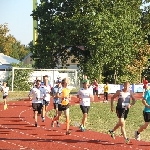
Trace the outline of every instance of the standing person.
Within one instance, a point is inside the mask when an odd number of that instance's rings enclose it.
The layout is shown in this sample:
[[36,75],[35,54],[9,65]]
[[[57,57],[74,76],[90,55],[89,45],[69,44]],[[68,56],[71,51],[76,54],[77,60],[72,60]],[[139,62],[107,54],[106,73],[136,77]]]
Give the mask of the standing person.
[[[114,105],[113,103],[115,98],[118,97],[118,100],[116,108],[116,112],[119,120],[118,121],[114,128],[111,130],[109,130],[109,132],[111,135],[111,137],[115,139],[114,132],[120,127],[121,127],[121,131],[123,136],[126,143],[129,143],[130,141],[128,137],[127,139],[125,128],[125,121],[127,118],[127,116],[129,112],[129,110],[135,103],[136,102],[134,97],[132,91],[130,91],[130,86],[129,82],[125,82],[124,84],[124,88],[121,90],[116,91],[116,93],[112,96],[111,101],[111,110],[113,113],[114,109]],[[132,103],[130,103],[130,99],[132,99]]]
[[83,114],[82,123],[81,121],[80,129],[81,131],[85,131],[85,127],[87,120],[88,113],[90,108],[90,103],[91,99],[93,102],[93,92],[90,92],[92,91],[88,88],[89,84],[88,86],[88,81],[83,81],[83,88],[80,89],[77,94],[77,98],[79,98],[80,104],[80,108]]
[[144,95],[144,94],[148,87],[148,80],[145,79],[145,76],[143,79],[143,97]]
[[1,87],[1,91],[3,94],[4,106],[4,110],[8,109],[7,108],[7,100],[9,89],[9,87],[7,87],[7,83],[5,82],[3,82],[3,86]]
[[70,122],[69,117],[69,107],[70,91],[67,87],[68,82],[66,78],[62,80],[62,92],[61,96],[59,92],[57,92],[57,97],[60,98],[60,101],[58,105],[58,116],[57,116],[52,120],[51,125],[53,128],[54,126],[54,121],[60,120],[59,119],[62,113],[63,110],[65,115],[66,121],[66,135],[69,135],[71,133],[69,129],[69,120]]
[[35,127],[36,127],[38,126],[37,122],[37,118],[38,114],[41,114],[42,107],[43,105],[42,106],[43,102],[43,98],[44,100],[46,96],[46,91],[45,89],[41,87],[41,82],[42,81],[38,80],[36,82],[36,87],[33,87],[30,91],[28,97],[29,95],[29,100],[32,100],[32,106],[34,114],[35,123]]
[[108,83],[107,81],[105,86],[104,84],[104,98],[103,102],[108,102],[108,96],[109,88]]
[[93,95],[97,94],[96,95],[98,96],[98,83],[96,78],[93,83]]
[[45,120],[45,116],[48,106],[50,102],[50,98],[51,88],[49,84],[48,83],[48,76],[44,76],[43,79],[43,85],[41,87],[45,89],[46,93],[46,95],[45,99],[43,99],[42,116],[41,114],[42,120],[43,123]]
[[[62,81],[58,79],[56,82],[57,86],[56,84],[52,89],[53,103],[55,111],[54,119],[57,115],[58,117],[58,106],[60,102],[60,99],[57,95],[58,92],[60,96],[62,92],[62,87],[61,83]],[[57,127],[61,126],[60,125],[58,120],[57,123]]]
[[146,122],[141,126],[140,127],[136,132],[135,130],[135,139],[139,141],[140,141],[140,134],[143,130],[147,129],[148,126],[150,122],[150,90],[148,89],[145,93],[144,98],[143,96],[142,102],[145,107],[143,111],[144,122]]

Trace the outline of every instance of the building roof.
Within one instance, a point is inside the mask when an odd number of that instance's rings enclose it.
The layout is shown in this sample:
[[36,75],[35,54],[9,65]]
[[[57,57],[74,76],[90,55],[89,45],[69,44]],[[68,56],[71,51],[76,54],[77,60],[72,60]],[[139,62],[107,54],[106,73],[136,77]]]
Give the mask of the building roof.
[[0,65],[0,70],[4,69],[8,69],[13,68],[9,65]]
[[32,55],[31,51],[30,53],[28,53],[22,61],[25,61],[28,57],[32,56]]
[[2,53],[0,53],[0,65],[9,65],[13,63],[19,63],[20,61],[9,56],[5,55]]

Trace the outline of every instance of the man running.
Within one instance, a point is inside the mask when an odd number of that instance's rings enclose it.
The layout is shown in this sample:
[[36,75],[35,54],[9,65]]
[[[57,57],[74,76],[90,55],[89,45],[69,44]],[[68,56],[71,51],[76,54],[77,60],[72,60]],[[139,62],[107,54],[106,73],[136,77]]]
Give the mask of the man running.
[[4,110],[8,109],[7,108],[7,100],[9,89],[9,87],[7,87],[7,83],[5,82],[3,82],[3,86],[1,86],[1,91],[3,94],[4,106]]
[[80,89],[77,94],[77,98],[79,98],[80,104],[80,108],[83,114],[82,123],[81,121],[80,129],[82,132],[85,131],[85,125],[87,121],[87,118],[90,107],[90,103],[91,99],[92,101],[94,100],[93,93],[88,87],[89,85],[88,86],[88,81],[84,80],[83,83],[83,88]]
[[143,111],[143,115],[145,123],[141,126],[140,127],[136,132],[135,130],[135,139],[139,141],[140,141],[140,134],[143,130],[147,129],[148,126],[150,122],[150,90],[149,89],[145,92],[144,99],[143,97],[142,102],[145,107]]
[[[44,100],[46,96],[46,91],[45,89],[41,87],[41,82],[42,81],[38,80],[36,82],[36,87],[33,87],[30,91],[28,97],[29,95],[29,100],[32,100],[32,106],[34,114],[35,123],[35,127],[39,126],[38,125],[37,122],[37,118],[38,114],[41,114],[42,107],[43,105],[42,106],[43,102],[43,98]],[[32,95],[32,99],[31,97]]]
[[43,98],[43,104],[42,113],[41,118],[42,116],[42,122],[46,121],[45,120],[45,116],[48,106],[50,102],[50,96],[51,90],[51,86],[48,85],[48,76],[47,75],[43,77],[43,85],[40,86],[46,90],[46,96],[44,100]]
[[52,121],[51,126],[54,127],[54,121],[60,120],[59,119],[62,113],[63,110],[65,115],[66,121],[66,135],[69,135],[71,133],[69,129],[69,103],[70,97],[69,93],[70,95],[70,91],[67,87],[67,83],[68,85],[67,79],[63,79],[62,82],[62,88],[63,86],[62,91],[62,92],[61,96],[59,92],[57,92],[57,97],[60,98],[60,101],[58,105],[58,116],[55,117]]
[[[58,107],[60,100],[57,96],[57,94],[58,92],[60,96],[62,92],[62,88],[61,83],[62,81],[58,79],[56,82],[57,85],[52,88],[52,89],[53,103],[55,111],[54,119],[57,115],[58,117]],[[60,125],[58,121],[57,122],[57,127],[61,126]]]
[[[129,143],[130,141],[128,137],[127,139],[125,128],[125,120],[127,119],[128,111],[129,113],[129,108],[131,108],[135,103],[136,102],[134,97],[132,91],[130,91],[130,86],[129,82],[125,82],[124,84],[124,88],[121,90],[116,91],[116,93],[112,96],[111,101],[111,110],[113,113],[114,109],[114,105],[113,103],[115,98],[118,97],[118,100],[116,108],[116,112],[119,120],[118,121],[118,122],[115,127],[111,130],[109,130],[109,132],[111,135],[111,137],[115,139],[114,132],[120,127],[121,127],[121,131],[126,143]],[[132,98],[132,103],[130,103],[130,98]]]

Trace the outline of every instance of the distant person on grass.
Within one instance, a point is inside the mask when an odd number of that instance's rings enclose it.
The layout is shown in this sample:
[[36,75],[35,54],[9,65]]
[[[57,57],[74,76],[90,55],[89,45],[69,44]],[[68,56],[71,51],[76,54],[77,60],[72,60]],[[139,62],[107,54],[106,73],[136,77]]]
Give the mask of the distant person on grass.
[[[114,109],[114,100],[117,96],[118,98],[116,109],[116,112],[119,120],[118,121],[118,122],[112,130],[109,130],[109,132],[111,136],[111,137],[115,139],[115,135],[114,132],[120,127],[121,127],[121,131],[123,136],[126,143],[129,143],[130,141],[128,137],[127,139],[125,128],[125,121],[127,118],[127,116],[129,112],[129,110],[135,103],[136,102],[133,94],[131,90],[130,92],[130,86],[129,82],[125,82],[124,84],[124,88],[121,90],[116,91],[116,93],[112,96],[111,101],[111,110],[113,113]],[[130,103],[130,99],[132,99],[132,103]]]
[[103,104],[104,102],[108,103],[108,96],[109,88],[108,83],[107,81],[105,86],[104,84],[104,97]]
[[98,83],[96,78],[93,83],[93,95],[97,95],[98,98]]
[[80,104],[80,108],[83,114],[82,123],[81,121],[80,129],[81,131],[85,131],[85,127],[87,120],[88,113],[90,109],[90,101],[93,101],[93,92],[88,88],[89,84],[88,86],[88,81],[84,80],[83,83],[83,88],[80,89],[77,94],[77,98],[79,98]]
[[[146,122],[141,126],[140,127],[136,132],[135,130],[135,139],[139,141],[140,141],[140,134],[143,130],[147,129],[148,126],[150,122],[150,90],[147,90],[145,93],[144,98],[143,96],[142,102],[145,107],[143,111],[144,122]],[[148,84],[147,87],[145,88],[148,88]]]
[[46,74],[43,78],[43,85],[40,86],[46,90],[46,95],[45,99],[43,99],[42,116],[41,114],[42,120],[43,123],[45,121],[45,117],[47,109],[50,103],[50,97],[51,91],[51,87],[48,83],[48,77]]
[[39,113],[40,116],[43,104],[43,99],[45,99],[46,95],[46,91],[45,89],[41,87],[41,82],[42,81],[38,80],[36,82],[36,87],[32,88],[30,91],[28,97],[29,95],[29,100],[31,101],[32,99],[32,106],[34,114],[35,123],[35,127],[36,127],[38,126],[37,121],[37,117]]
[[5,82],[3,82],[3,86],[1,86],[1,91],[3,94],[4,106],[4,110],[8,109],[7,108],[7,100],[9,89],[9,87],[7,87],[7,83]]
[[70,124],[69,115],[69,107],[70,95],[70,91],[67,87],[68,83],[68,81],[66,78],[62,80],[62,91],[61,96],[59,92],[57,92],[57,96],[60,100],[59,104],[58,105],[58,116],[57,116],[52,120],[51,125],[53,128],[54,126],[54,122],[59,120],[60,117],[62,113],[63,110],[65,115],[66,121],[66,135],[69,135],[71,133],[69,129],[69,122]]

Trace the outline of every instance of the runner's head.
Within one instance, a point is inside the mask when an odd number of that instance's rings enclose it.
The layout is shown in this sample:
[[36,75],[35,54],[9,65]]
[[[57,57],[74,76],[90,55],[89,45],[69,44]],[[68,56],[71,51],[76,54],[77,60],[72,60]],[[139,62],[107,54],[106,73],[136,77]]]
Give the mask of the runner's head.
[[59,88],[61,85],[62,81],[61,80],[57,80],[56,83],[58,86]]
[[65,77],[62,81],[62,83],[61,83],[63,87],[67,87],[67,84],[68,82],[66,78]]
[[43,80],[44,84],[48,84],[48,75],[44,75],[46,76],[43,76]]
[[87,89],[89,86],[89,81],[88,80],[84,80],[82,81],[83,85],[83,88]]
[[123,84],[124,88],[124,90],[127,91],[131,90],[130,89],[130,83],[128,82],[124,82],[124,86]]
[[36,87],[40,87],[41,85],[41,80],[37,80],[36,83]]
[[3,86],[6,86],[8,84],[5,82],[3,82]]

